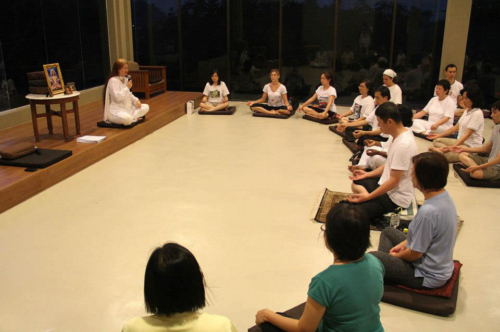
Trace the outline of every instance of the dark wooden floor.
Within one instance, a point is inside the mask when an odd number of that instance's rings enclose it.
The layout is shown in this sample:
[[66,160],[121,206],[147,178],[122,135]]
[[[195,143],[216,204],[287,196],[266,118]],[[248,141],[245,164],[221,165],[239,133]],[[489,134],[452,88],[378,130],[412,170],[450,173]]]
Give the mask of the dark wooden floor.
[[[96,144],[77,143],[76,138],[68,142],[64,142],[61,120],[53,116],[54,134],[49,136],[45,118],[38,119],[41,141],[35,142],[32,123],[27,123],[0,131],[0,146],[10,145],[21,142],[29,142],[41,148],[68,150],[72,150],[72,156],[56,164],[44,169],[40,169],[33,173],[25,172],[24,168],[0,166],[0,213],[1,213],[55,184],[119,150],[164,126],[185,114],[185,103],[194,99],[196,108],[202,98],[202,94],[193,92],[166,92],[143,102],[149,105],[150,109],[145,122],[131,129],[124,130],[120,129],[100,128],[96,126],[97,121],[102,121],[103,113],[102,100],[80,106],[81,136],[88,135],[107,136],[103,142]],[[75,125],[73,115],[68,115],[70,135],[75,135]]]

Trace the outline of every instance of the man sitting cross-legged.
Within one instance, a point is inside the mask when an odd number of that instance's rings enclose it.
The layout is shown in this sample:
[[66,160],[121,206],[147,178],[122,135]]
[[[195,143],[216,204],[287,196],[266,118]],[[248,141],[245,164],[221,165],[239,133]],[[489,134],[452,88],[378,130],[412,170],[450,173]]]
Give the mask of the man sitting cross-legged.
[[425,202],[419,210],[409,227],[408,235],[392,227],[385,228],[381,235],[378,250],[370,253],[381,261],[385,268],[384,281],[403,285],[408,287],[420,289],[425,288],[435,288],[443,286],[452,275],[454,269],[453,254],[457,230],[457,212],[453,200],[445,188],[447,181],[449,170],[447,162],[443,155],[436,152],[425,152],[413,158],[414,165],[411,177],[415,187],[422,192],[425,198]]
[[338,125],[336,130],[339,132],[346,132],[346,140],[352,142],[358,139],[357,144],[362,147],[365,139],[369,139],[379,141],[388,141],[388,136],[381,134],[382,132],[377,121],[375,110],[382,105],[388,102],[391,96],[388,88],[381,85],[375,92],[375,105],[377,108],[369,114],[367,115],[366,119],[358,120]]
[[377,219],[382,217],[386,213],[394,211],[398,207],[407,208],[410,206],[414,193],[414,189],[411,181],[410,174],[412,166],[412,157],[418,154],[416,143],[412,132],[404,127],[401,119],[401,115],[396,105],[391,102],[388,102],[378,107],[376,111],[377,120],[382,132],[393,137],[393,141],[387,153],[387,160],[385,164],[370,172],[359,170],[353,172],[353,176],[349,178],[353,180],[352,186],[353,194],[351,194],[348,200],[353,204],[358,204],[368,215],[371,223],[376,224]]

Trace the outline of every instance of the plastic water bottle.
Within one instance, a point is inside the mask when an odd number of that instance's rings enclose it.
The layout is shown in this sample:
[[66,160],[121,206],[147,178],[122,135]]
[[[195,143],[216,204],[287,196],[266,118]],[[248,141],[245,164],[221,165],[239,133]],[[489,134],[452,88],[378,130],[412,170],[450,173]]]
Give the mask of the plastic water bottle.
[[394,228],[395,228],[399,227],[400,223],[400,213],[393,213],[390,218],[390,226]]

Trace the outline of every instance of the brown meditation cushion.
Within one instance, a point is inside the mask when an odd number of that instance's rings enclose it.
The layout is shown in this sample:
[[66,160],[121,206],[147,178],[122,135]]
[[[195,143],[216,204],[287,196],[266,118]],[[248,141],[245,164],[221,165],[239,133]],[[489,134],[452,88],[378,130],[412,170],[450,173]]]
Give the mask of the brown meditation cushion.
[[452,275],[450,279],[446,283],[446,284],[439,288],[431,289],[415,289],[401,285],[394,285],[397,287],[408,291],[417,293],[425,295],[442,297],[447,298],[451,298],[454,287],[459,275],[460,270],[463,264],[458,261],[454,261],[454,270]]
[[6,147],[2,148],[0,151],[0,157],[5,160],[14,160],[21,157],[28,155],[35,152],[35,146],[31,143],[25,142],[21,142],[23,143],[19,143]]

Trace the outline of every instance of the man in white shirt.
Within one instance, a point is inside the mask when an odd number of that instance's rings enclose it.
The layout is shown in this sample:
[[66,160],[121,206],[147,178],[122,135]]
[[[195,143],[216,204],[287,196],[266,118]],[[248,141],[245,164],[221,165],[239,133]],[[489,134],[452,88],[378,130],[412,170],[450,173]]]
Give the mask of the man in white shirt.
[[376,111],[376,115],[378,123],[383,133],[393,136],[393,141],[389,149],[386,164],[381,166],[373,171],[367,172],[359,170],[354,171],[350,179],[353,180],[352,187],[353,194],[348,199],[350,203],[357,204],[366,212],[372,223],[376,223],[377,219],[382,217],[385,213],[392,212],[398,207],[407,208],[410,206],[414,193],[414,189],[411,181],[412,157],[418,154],[416,143],[412,132],[404,127],[401,119],[401,115],[394,103],[388,102],[378,107]]
[[[464,88],[463,84],[455,79],[457,73],[457,69],[456,65],[452,64],[448,64],[445,68],[445,77],[450,83],[449,97],[459,106],[463,108],[463,105],[460,105],[460,93]],[[462,116],[464,109],[457,109],[455,113],[455,117]],[[436,96],[436,94],[433,95]]]

